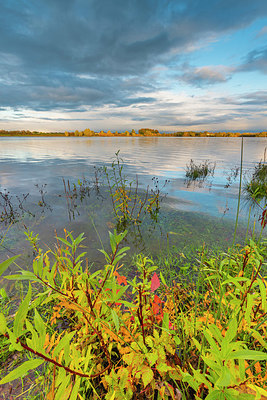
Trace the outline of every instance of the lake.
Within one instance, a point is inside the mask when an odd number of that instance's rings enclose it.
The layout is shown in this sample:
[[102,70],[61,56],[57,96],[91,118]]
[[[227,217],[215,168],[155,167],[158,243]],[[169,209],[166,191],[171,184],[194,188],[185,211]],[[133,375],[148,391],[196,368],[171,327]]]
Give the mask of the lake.
[[[128,241],[133,251],[145,251],[153,254],[167,246],[177,247],[179,251],[187,246],[200,246],[203,241],[208,244],[221,246],[230,244],[233,234],[237,205],[239,181],[239,175],[235,176],[236,168],[240,167],[241,138],[185,138],[131,137],[97,138],[79,137],[53,138],[1,137],[0,144],[0,215],[5,205],[3,195],[7,196],[17,214],[17,222],[1,224],[0,235],[5,237],[0,248],[0,260],[26,249],[23,231],[27,228],[39,234],[43,245],[51,246],[54,242],[55,230],[62,236],[64,228],[78,233],[85,232],[90,258],[95,264],[100,263],[98,250],[101,246],[99,236],[107,247],[108,231],[116,226],[109,197],[106,188],[101,186],[102,193],[97,193],[92,189],[96,171],[103,166],[110,168],[117,151],[123,162],[123,172],[129,181],[138,179],[138,190],[145,190],[148,184],[152,188],[156,177],[163,196],[159,218],[156,224],[146,218],[140,226],[129,227]],[[267,138],[244,138],[243,165],[243,183],[251,176],[254,167],[263,157],[267,142]],[[191,158],[196,164],[206,161],[215,166],[214,175],[207,178],[206,182],[189,182],[185,180],[186,165],[189,165]],[[63,180],[71,187],[83,178],[91,184],[90,195],[81,200],[76,198],[76,203],[68,206]],[[241,201],[241,208],[238,234],[241,239],[246,233],[249,208],[245,201]],[[252,220],[258,218],[257,211],[252,211],[251,216]],[[98,172],[102,185],[106,184]]]

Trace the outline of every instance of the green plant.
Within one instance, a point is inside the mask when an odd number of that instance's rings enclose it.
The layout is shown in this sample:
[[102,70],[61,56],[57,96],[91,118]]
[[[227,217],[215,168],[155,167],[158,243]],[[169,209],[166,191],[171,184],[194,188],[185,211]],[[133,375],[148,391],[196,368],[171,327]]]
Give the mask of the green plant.
[[247,199],[252,205],[264,203],[267,203],[267,165],[264,158],[264,161],[260,161],[259,163],[255,165],[253,173],[251,177],[246,183],[244,189],[244,193]]
[[[66,238],[57,238],[58,242],[63,244],[54,252],[50,251],[43,253],[41,249],[37,249],[37,237],[29,232],[27,236],[31,241],[37,255],[33,263],[33,271],[22,271],[18,274],[8,275],[6,279],[30,281],[28,293],[17,310],[12,326],[1,313],[1,334],[9,341],[10,349],[20,352],[25,350],[31,357],[0,381],[1,385],[23,376],[33,369],[37,369],[44,364],[48,364],[48,373],[51,377],[50,388],[47,399],[72,399],[100,398],[99,393],[107,399],[112,399],[115,392],[116,399],[131,398],[137,391],[143,391],[146,398],[150,398],[156,389],[164,398],[165,387],[163,383],[167,378],[171,382],[179,377],[176,366],[167,365],[167,360],[172,358],[179,340],[176,335],[170,333],[168,315],[162,315],[161,301],[154,293],[159,284],[153,274],[156,268],[151,260],[141,256],[137,264],[140,277],[134,279],[129,285],[126,279],[118,273],[117,267],[128,248],[118,249],[127,232],[118,234],[115,230],[110,236],[111,253],[101,250],[105,257],[106,262],[105,269],[90,273],[88,269],[82,270],[82,261],[85,253],[77,253],[83,239],[82,233],[75,239],[71,233],[66,233]],[[32,302],[32,286],[37,284],[43,286],[44,292],[40,291]],[[41,316],[40,308],[50,306],[51,315]],[[14,259],[10,259],[1,266],[3,272]],[[168,393],[172,390],[170,385]]]
[[[165,283],[169,270],[162,271],[159,278],[156,272],[157,267],[152,259],[141,254],[136,256],[135,265],[137,274],[131,281],[119,273],[119,267],[128,248],[122,246],[127,232],[118,234],[115,229],[110,235],[110,252],[101,250],[105,260],[104,269],[90,272],[82,247],[83,233],[76,238],[68,231],[63,238],[57,236],[57,248],[44,253],[38,246],[38,235],[28,232],[27,237],[36,252],[32,271],[21,270],[18,274],[5,276],[9,280],[30,281],[28,292],[12,319],[0,313],[0,328],[2,336],[8,342],[10,350],[28,354],[28,359],[1,380],[0,384],[25,375],[31,370],[37,371],[39,384],[46,384],[46,400],[69,399],[73,400],[104,399],[108,400],[143,399],[222,399],[260,397],[266,395],[267,359],[265,338],[267,329],[266,278],[266,242],[256,243],[252,241],[242,249],[236,247],[228,253],[213,257],[204,249],[198,254],[199,270],[195,278],[189,281]],[[2,274],[16,258],[15,257],[0,264]],[[169,255],[168,262],[173,261]]]
[[207,176],[213,176],[216,164],[212,163],[207,160],[199,164],[196,164],[191,158],[189,165],[186,165],[186,174],[185,174],[188,181],[204,180]]
[[[153,180],[154,188],[150,189],[147,187],[145,193],[139,193],[138,176],[135,181],[129,181],[127,177],[123,172],[123,160],[119,157],[119,151],[115,154],[116,158],[113,162],[110,171],[107,167],[103,167],[104,175],[106,178],[112,202],[114,214],[117,221],[118,228],[125,228],[128,223],[140,224],[145,214],[148,214],[152,220],[157,221],[158,214],[160,209],[160,203],[162,199],[161,192],[158,179],[154,177]],[[164,185],[165,187],[167,180]]]

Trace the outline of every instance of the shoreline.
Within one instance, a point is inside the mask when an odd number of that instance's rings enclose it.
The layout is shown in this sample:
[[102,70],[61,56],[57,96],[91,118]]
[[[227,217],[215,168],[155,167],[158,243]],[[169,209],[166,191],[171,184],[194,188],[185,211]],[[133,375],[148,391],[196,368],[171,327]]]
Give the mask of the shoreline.
[[109,134],[104,132],[102,133],[97,132],[93,134],[84,134],[83,132],[79,132],[79,134],[75,134],[74,132],[68,132],[64,133],[56,132],[55,133],[51,132],[46,133],[40,132],[34,132],[24,133],[10,131],[9,132],[0,133],[0,137],[75,137],[73,138],[82,137],[120,137],[135,137],[139,138],[146,137],[155,137],[159,138],[164,137],[195,137],[193,138],[202,137],[220,137],[218,138],[233,137],[239,138],[246,137],[252,137],[267,138],[267,132],[263,132],[251,133],[250,132],[244,133],[234,133],[230,132],[216,133],[194,132],[185,132],[169,133],[147,134],[135,134],[117,133],[113,133]]

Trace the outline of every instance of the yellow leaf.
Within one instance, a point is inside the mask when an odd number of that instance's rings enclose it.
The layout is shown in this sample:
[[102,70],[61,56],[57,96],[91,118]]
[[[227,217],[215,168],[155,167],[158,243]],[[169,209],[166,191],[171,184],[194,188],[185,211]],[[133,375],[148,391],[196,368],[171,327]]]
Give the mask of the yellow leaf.
[[143,366],[141,370],[141,377],[145,388],[154,378],[154,375],[152,370],[151,368],[147,366]]
[[116,391],[115,393],[115,390],[109,400],[114,400],[115,398]]

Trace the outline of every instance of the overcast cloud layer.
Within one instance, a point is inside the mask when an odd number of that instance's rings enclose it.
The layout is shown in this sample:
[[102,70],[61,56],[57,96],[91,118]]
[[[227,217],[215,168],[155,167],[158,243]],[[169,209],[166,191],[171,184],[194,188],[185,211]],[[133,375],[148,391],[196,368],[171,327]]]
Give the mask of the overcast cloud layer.
[[0,129],[68,130],[89,128],[97,130],[103,129],[120,130],[144,127],[157,128],[162,131],[189,130],[267,130],[267,0],[189,0],[183,1],[157,0],[6,0],[0,3]]

